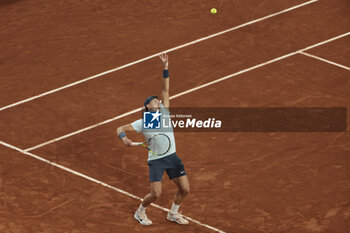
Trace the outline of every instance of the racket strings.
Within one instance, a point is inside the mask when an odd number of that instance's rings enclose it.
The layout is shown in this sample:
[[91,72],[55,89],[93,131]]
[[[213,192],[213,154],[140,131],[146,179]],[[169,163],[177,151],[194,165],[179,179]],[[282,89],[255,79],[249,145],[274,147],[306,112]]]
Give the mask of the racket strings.
[[170,148],[170,139],[165,135],[156,135],[149,140],[148,144],[150,148],[151,151],[155,154],[161,155],[166,153]]

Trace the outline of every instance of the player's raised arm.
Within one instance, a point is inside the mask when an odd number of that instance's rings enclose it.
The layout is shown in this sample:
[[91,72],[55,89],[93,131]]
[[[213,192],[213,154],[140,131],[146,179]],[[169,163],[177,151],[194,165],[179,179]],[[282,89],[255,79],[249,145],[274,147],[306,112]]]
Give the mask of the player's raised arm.
[[123,142],[126,146],[130,146],[132,145],[132,141],[128,138],[127,137],[125,133],[125,132],[130,131],[135,131],[135,130],[131,124],[126,124],[128,125],[124,125],[117,128],[117,132],[116,130],[118,136]]
[[168,109],[170,105],[169,98],[169,74],[168,67],[169,63],[168,56],[166,53],[163,53],[159,56],[163,64],[163,71],[162,90],[162,102],[164,106],[164,107]]

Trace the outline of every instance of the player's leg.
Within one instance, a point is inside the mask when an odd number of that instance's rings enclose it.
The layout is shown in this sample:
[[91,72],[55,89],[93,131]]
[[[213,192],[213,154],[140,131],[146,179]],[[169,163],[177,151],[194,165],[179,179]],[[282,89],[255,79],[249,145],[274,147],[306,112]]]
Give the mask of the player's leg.
[[161,184],[162,176],[164,172],[164,168],[160,166],[156,166],[152,165],[149,164],[149,169],[151,192],[147,194],[144,198],[143,202],[141,203],[139,207],[136,211],[134,216],[142,225],[146,225],[147,226],[152,224],[152,221],[148,219],[147,215],[146,214],[146,208],[153,202],[157,199],[158,199],[161,194],[162,185]]
[[177,193],[175,195],[174,204],[176,205],[180,205],[185,197],[187,196],[190,190],[190,186],[189,181],[187,175],[185,175],[180,177],[174,178],[171,180],[177,185],[178,189]]
[[174,202],[167,216],[167,219],[176,223],[184,225],[190,223],[186,219],[182,217],[178,214],[178,210],[180,206],[180,205],[184,199],[188,194],[190,190],[190,184],[183,165],[181,159],[180,159],[176,156],[174,163],[176,165],[172,168],[166,170],[169,177],[175,184],[178,188],[178,190],[175,196]]
[[160,181],[156,182],[151,182],[151,192],[145,196],[143,202],[142,201],[142,206],[146,208],[148,206],[153,202],[157,200],[160,197],[161,193],[162,186]]

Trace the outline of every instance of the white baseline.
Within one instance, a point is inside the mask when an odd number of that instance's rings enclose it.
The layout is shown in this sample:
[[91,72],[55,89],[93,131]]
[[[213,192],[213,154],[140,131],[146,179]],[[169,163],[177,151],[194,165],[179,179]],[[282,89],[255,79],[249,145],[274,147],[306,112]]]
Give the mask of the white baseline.
[[[307,47],[287,54],[273,59],[257,65],[251,67],[237,72],[215,80],[182,92],[181,92],[170,97],[170,99],[174,99],[181,96],[195,91],[200,89],[214,84],[250,71],[264,66],[275,62],[289,57],[313,48],[330,42],[341,38],[350,35],[350,31],[346,33],[342,34],[324,41],[317,43]],[[117,116],[96,124],[87,127],[70,133],[54,139],[50,140],[29,148],[28,148],[23,151],[31,151],[44,146],[61,140],[69,137],[83,132],[97,127],[113,121],[121,118],[127,116],[131,115],[137,112],[142,110],[142,108],[138,108]]]
[[[134,199],[141,201],[143,201],[143,198],[139,197],[128,192],[110,185],[99,180],[93,178],[71,169],[46,159],[32,153],[28,152],[25,151],[19,148],[2,141],[0,141],[0,142],[3,146],[7,147],[34,158],[58,168],[75,175],[81,177],[90,181],[111,189]],[[225,232],[209,225],[201,223],[200,221],[191,218],[183,215],[184,218],[199,225],[220,233],[225,233]],[[166,212],[169,212],[169,209],[166,208],[159,205],[155,204],[152,203],[151,205],[156,208],[160,209]]]
[[[1,111],[14,107],[21,104],[32,101],[39,98],[49,95],[67,88],[80,84],[88,81],[102,76],[128,67],[142,62],[153,58],[158,56],[161,53],[157,53],[141,59],[140,59],[118,67],[112,69],[80,80],[60,87],[37,95],[11,104],[6,106],[1,107],[0,110]],[[164,52],[169,52],[173,51],[192,45],[211,38],[230,32],[249,25],[256,23],[275,16],[285,13],[304,6],[316,2],[320,0],[312,0],[286,9],[254,20],[248,22],[231,28],[225,30],[199,39],[186,43],[182,45],[165,50]]]

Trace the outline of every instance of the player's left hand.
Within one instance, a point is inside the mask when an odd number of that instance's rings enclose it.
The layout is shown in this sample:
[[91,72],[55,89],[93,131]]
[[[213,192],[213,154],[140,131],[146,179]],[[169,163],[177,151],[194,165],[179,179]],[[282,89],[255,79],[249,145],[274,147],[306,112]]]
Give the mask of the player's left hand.
[[166,53],[161,53],[159,56],[159,57],[164,65],[164,69],[166,70],[168,69],[168,65],[169,61],[168,56]]

